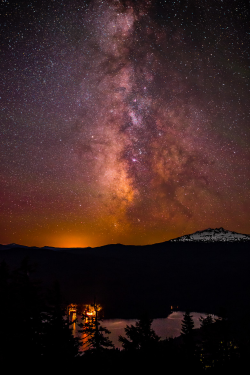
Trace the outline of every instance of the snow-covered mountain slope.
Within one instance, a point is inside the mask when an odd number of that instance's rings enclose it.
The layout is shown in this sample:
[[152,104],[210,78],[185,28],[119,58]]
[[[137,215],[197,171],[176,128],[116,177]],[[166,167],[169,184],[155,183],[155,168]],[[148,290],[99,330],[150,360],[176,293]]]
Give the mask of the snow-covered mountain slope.
[[175,242],[179,241],[184,242],[188,241],[201,242],[215,242],[219,241],[224,242],[250,241],[250,236],[245,234],[242,234],[226,230],[223,228],[219,228],[213,229],[209,228],[207,229],[202,231],[198,231],[192,234],[190,234],[170,240],[170,242]]

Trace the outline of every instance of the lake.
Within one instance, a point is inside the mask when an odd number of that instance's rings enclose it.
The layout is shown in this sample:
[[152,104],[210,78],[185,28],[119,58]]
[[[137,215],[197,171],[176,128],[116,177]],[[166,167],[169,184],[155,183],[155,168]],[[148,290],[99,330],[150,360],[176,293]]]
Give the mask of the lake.
[[[176,311],[171,313],[168,317],[164,318],[158,318],[153,320],[152,327],[157,335],[163,339],[172,337],[173,338],[180,336],[181,332],[181,327],[183,316],[186,312]],[[100,324],[107,329],[112,333],[108,336],[115,346],[117,348],[121,349],[122,347],[121,343],[118,340],[119,335],[125,336],[124,328],[128,325],[135,325],[137,319],[104,319]],[[191,315],[193,318],[194,324],[194,328],[199,328],[200,324],[199,317],[206,317],[205,313],[192,312]],[[75,337],[82,337],[82,334],[77,333],[76,325],[74,325],[73,333]],[[216,317],[212,315],[214,319]]]

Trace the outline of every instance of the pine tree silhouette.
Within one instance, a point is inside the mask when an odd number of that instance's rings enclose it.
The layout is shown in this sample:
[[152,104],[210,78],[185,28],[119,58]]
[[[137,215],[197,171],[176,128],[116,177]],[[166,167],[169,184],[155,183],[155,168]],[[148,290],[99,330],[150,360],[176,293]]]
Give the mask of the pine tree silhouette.
[[184,339],[185,338],[191,338],[191,337],[193,334],[194,324],[194,320],[193,322],[192,316],[191,316],[189,311],[187,311],[184,315],[182,322],[182,326],[181,333]]
[[100,353],[109,348],[114,348],[113,344],[109,338],[104,335],[112,333],[104,327],[100,323],[102,319],[99,317],[100,305],[98,305],[94,298],[94,302],[92,306],[94,310],[95,314],[90,318],[84,313],[82,317],[83,323],[78,324],[82,329],[79,330],[79,332],[84,333],[84,342],[83,346],[86,350],[88,348],[89,352],[94,353]]
[[43,343],[44,351],[43,355],[44,355],[45,360],[56,362],[56,361],[65,362],[69,362],[73,360],[79,353],[79,348],[80,344],[78,339],[73,337],[72,330],[72,322],[69,322],[68,315],[66,309],[63,305],[62,301],[62,297],[59,284],[58,282],[54,282],[53,287],[48,291],[47,302],[48,300],[47,310],[44,316]]
[[194,332],[194,322],[191,315],[189,311],[186,311],[183,318],[182,322],[181,335],[183,339],[184,347],[183,347],[186,358],[189,360],[194,356],[195,352]]
[[119,340],[122,344],[123,348],[130,351],[132,350],[136,350],[140,349],[145,350],[151,349],[159,342],[160,338],[151,327],[153,320],[144,315],[140,320],[136,322],[135,327],[134,325],[126,326],[125,331],[127,338],[120,335]]

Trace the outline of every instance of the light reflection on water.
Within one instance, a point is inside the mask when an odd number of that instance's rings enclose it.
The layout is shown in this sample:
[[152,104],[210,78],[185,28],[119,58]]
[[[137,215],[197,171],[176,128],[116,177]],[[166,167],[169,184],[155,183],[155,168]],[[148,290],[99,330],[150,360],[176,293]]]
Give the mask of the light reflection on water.
[[[152,327],[157,335],[161,337],[161,339],[170,338],[170,337],[174,338],[180,335],[181,331],[181,327],[183,316],[185,312],[177,311],[172,313],[166,318],[158,318],[153,320]],[[124,328],[128,325],[135,325],[137,319],[104,319],[101,323],[102,326],[107,328],[111,333],[108,338],[112,341],[116,348],[122,348],[121,344],[118,340],[119,335],[125,336]],[[193,318],[194,324],[194,328],[199,328],[200,324],[199,317],[206,317],[205,313],[192,312],[191,315]],[[83,338],[82,334],[77,333],[77,325],[73,331],[74,336],[77,337]],[[215,316],[212,317],[215,318]]]

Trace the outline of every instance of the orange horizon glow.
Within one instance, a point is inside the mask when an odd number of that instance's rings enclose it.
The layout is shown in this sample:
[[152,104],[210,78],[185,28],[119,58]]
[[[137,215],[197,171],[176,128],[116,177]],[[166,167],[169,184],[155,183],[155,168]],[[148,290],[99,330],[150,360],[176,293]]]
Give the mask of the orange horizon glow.
[[[143,245],[159,243],[209,228],[219,228],[244,234],[250,233],[250,174],[249,163],[250,155],[249,110],[248,41],[246,35],[245,5],[236,15],[234,5],[228,7],[225,1],[218,7],[216,2],[211,2],[210,11],[215,17],[207,17],[207,3],[199,3],[195,33],[193,21],[180,11],[178,1],[170,11],[164,2],[110,0],[99,7],[100,0],[89,0],[80,7],[73,1],[64,7],[53,5],[54,12],[48,17],[48,9],[37,2],[32,10],[20,3],[20,22],[16,22],[16,2],[2,2],[8,27],[3,28],[3,52],[4,62],[1,122],[0,227],[0,244],[14,243],[26,246],[65,248],[93,248],[110,244]],[[45,19],[48,39],[38,32]],[[62,31],[62,24],[70,24]],[[215,24],[217,29],[211,37]]]
[[106,235],[90,233],[87,235],[82,235],[78,233],[72,234],[62,234],[60,233],[56,234],[43,233],[34,235],[29,237],[29,233],[23,231],[13,236],[5,237],[1,244],[6,245],[13,243],[25,246],[34,247],[45,247],[43,246],[59,248],[84,248],[91,247],[93,248],[103,246],[110,244],[117,244],[141,246],[158,243],[161,243],[181,236],[210,228],[217,228],[222,227],[225,229],[244,234],[249,234],[249,231],[247,227],[235,228],[233,224],[229,225],[224,225],[220,222],[215,222],[214,226],[210,221],[210,225],[204,226],[187,226],[183,230],[177,231],[166,231],[162,228],[157,230],[153,228],[144,234],[139,231],[121,233],[120,231],[112,233],[107,233]]

